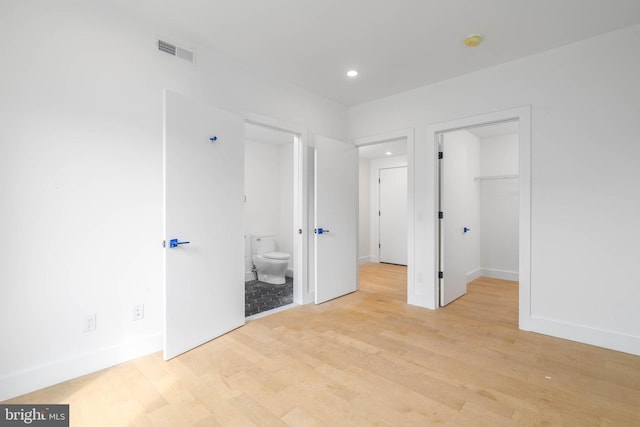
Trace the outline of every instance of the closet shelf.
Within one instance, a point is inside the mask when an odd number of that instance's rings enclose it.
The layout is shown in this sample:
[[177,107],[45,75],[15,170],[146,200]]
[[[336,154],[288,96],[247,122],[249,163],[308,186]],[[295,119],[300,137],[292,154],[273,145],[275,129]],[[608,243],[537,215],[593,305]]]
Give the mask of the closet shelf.
[[482,176],[474,177],[474,181],[480,181],[497,180],[518,179],[520,175],[499,175],[495,176]]

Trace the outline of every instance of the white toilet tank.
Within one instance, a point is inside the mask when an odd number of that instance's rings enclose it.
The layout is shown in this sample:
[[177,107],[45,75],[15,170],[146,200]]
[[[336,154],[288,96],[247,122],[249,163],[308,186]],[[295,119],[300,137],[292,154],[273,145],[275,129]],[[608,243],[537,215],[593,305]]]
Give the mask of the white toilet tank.
[[257,255],[276,251],[276,243],[274,238],[274,234],[269,234],[265,233],[265,234],[252,235],[252,253]]

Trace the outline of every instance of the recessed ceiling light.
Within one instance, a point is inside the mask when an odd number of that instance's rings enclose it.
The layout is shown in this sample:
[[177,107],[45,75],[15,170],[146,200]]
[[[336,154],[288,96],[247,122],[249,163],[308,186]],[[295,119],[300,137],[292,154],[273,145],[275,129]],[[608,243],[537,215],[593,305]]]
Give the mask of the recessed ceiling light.
[[388,151],[389,152],[384,153],[388,156],[389,156],[393,154],[393,153]]
[[472,34],[467,36],[464,40],[465,44],[469,47],[473,47],[477,46],[481,43],[483,38],[482,35],[478,34]]
[[346,75],[349,77],[356,77],[358,75],[358,71],[356,70],[351,70],[347,71]]

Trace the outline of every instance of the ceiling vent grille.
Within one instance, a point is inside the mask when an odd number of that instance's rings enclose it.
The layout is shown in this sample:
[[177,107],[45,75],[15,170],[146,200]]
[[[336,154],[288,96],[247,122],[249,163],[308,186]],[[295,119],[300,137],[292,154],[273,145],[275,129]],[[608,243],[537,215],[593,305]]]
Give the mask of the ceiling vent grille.
[[160,40],[158,40],[158,47],[160,51],[167,53],[171,55],[176,56],[176,46],[167,42]]
[[177,57],[193,64],[195,61],[195,55],[193,51],[184,48],[168,42],[161,40],[157,41],[158,50],[173,56]]

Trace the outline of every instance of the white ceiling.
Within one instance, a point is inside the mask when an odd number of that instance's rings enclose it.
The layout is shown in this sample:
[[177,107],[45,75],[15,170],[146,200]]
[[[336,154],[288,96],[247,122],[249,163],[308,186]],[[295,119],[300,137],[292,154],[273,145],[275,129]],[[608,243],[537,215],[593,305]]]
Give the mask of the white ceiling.
[[[406,156],[407,154],[407,139],[402,139],[400,140],[364,146],[359,146],[359,157],[369,159],[379,159],[387,157]],[[385,154],[390,153],[392,154]]]
[[[640,23],[640,0],[331,0],[107,0],[138,18],[149,22],[156,28],[200,45],[207,45],[248,66],[348,106],[387,96],[530,55],[618,29]],[[473,49],[464,46],[463,37],[472,33],[484,34],[484,43]],[[346,78],[345,71],[356,67],[361,73],[356,79]]]

